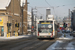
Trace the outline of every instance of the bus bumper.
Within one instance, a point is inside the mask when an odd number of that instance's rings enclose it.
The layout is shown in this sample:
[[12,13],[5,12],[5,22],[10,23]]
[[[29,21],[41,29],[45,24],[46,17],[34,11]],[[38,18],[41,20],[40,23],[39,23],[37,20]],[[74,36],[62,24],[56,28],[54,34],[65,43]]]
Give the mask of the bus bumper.
[[37,36],[37,38],[54,38],[54,36],[50,37],[52,36]]

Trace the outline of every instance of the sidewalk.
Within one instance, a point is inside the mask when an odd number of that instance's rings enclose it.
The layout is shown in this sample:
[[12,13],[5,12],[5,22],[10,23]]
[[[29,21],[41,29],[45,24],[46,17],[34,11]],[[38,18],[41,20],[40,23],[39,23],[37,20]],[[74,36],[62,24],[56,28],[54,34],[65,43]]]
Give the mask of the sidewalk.
[[32,35],[28,34],[29,35],[21,35],[17,36],[5,37],[0,37],[0,41],[12,40],[24,38],[27,38],[35,36],[36,35]]
[[[62,36],[58,38],[58,40],[53,44],[46,49],[47,50],[75,50],[75,40],[72,39],[75,39],[74,37],[69,35],[69,33],[64,34],[66,35],[65,38],[63,33],[58,33],[61,34],[62,34]],[[71,42],[66,42],[70,40],[71,40]],[[61,39],[61,40],[60,41],[60,39]],[[73,41],[72,42],[72,40],[73,40]]]

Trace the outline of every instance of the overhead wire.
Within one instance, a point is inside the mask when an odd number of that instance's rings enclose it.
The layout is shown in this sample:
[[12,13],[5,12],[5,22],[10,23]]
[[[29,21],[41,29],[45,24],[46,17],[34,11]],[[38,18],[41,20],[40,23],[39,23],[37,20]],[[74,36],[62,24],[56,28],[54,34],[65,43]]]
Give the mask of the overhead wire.
[[[56,17],[57,19],[57,15],[56,15],[54,7],[53,8],[53,10]],[[51,7],[52,7],[47,1],[48,0],[45,0],[47,4]],[[66,5],[61,5],[63,6],[72,5],[72,4],[68,4]],[[58,6],[56,7],[60,7],[62,6]],[[73,5],[74,4],[75,4],[74,2]]]
[[9,4],[11,0],[8,0],[6,4],[7,7],[8,5]]
[[[43,15],[45,15],[41,13],[37,10],[39,14]],[[29,7],[34,8],[32,6],[28,5]],[[35,8],[37,8],[36,6]]]
[[57,15],[56,15],[54,7],[50,5],[47,1],[48,0],[45,0],[48,5],[53,8],[54,13],[57,18]]

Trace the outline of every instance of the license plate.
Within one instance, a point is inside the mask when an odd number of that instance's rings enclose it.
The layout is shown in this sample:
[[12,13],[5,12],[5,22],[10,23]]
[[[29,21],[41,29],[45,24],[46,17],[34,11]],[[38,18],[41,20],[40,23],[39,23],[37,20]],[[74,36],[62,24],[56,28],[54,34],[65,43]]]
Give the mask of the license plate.
[[50,34],[51,33],[47,34],[50,35]]

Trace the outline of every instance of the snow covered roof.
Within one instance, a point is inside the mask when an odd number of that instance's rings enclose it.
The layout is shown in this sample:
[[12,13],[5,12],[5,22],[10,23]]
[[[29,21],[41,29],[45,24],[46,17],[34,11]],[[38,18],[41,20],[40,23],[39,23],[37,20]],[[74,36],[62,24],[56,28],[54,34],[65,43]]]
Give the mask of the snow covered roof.
[[0,8],[1,9],[7,10],[6,9],[6,8]]
[[0,8],[0,10],[6,10],[6,8]]
[[[9,5],[11,0],[0,0],[0,8],[4,8],[8,6]],[[25,3],[26,0],[21,0],[20,6],[21,5],[22,6],[23,1]]]

